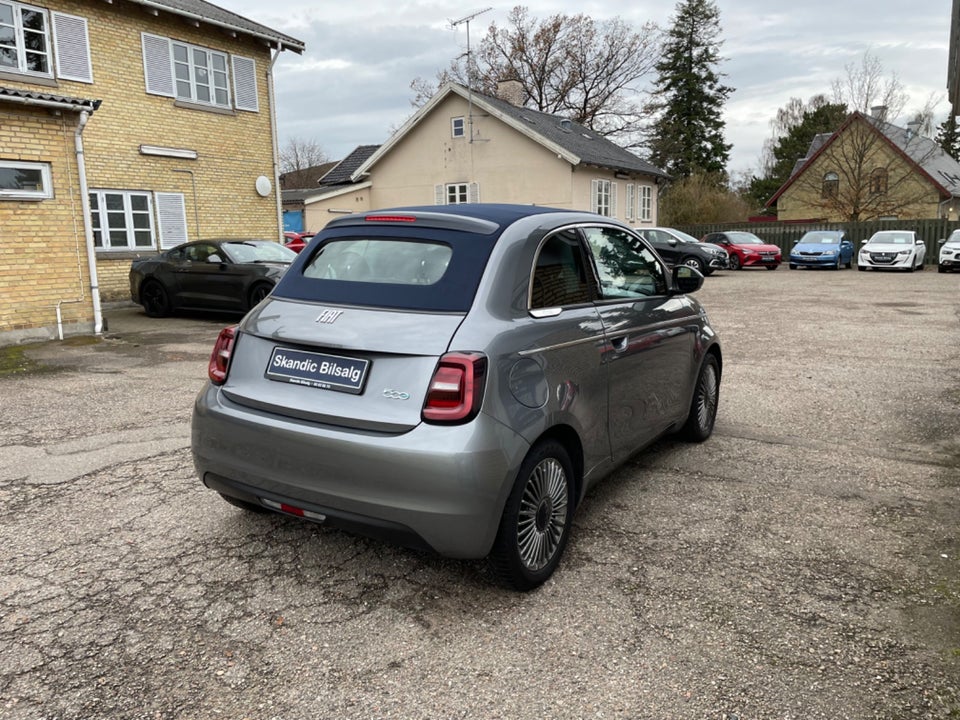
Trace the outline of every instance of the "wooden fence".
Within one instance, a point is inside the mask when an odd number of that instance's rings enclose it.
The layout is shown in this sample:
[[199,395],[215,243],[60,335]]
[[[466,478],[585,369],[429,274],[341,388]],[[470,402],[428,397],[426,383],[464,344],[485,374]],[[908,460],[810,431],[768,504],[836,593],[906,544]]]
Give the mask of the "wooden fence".
[[915,230],[927,246],[925,264],[937,264],[939,253],[939,241],[948,237],[953,230],[960,229],[960,220],[932,219],[930,220],[892,220],[861,222],[833,223],[753,222],[734,224],[707,224],[680,226],[677,228],[699,239],[709,232],[716,232],[740,230],[751,232],[767,242],[778,246],[784,254],[785,259],[793,245],[809,230],[844,230],[856,247],[878,230]]

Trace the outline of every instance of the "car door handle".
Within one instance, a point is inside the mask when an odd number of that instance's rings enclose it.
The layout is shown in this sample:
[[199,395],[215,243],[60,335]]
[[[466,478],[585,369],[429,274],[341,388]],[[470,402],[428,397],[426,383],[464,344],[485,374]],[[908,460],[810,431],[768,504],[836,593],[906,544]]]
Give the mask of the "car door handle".
[[624,335],[611,340],[611,344],[616,352],[621,353],[625,352],[629,346],[629,340],[628,336]]

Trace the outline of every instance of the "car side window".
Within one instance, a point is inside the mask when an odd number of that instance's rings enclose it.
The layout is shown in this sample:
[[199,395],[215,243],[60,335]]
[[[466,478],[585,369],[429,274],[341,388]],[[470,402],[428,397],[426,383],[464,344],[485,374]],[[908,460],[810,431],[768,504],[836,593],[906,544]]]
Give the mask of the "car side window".
[[548,238],[541,246],[531,277],[529,307],[535,309],[575,305],[592,302],[592,295],[578,236],[573,231],[561,231]]
[[206,244],[197,244],[189,246],[185,249],[185,253],[186,259],[192,262],[206,262],[209,256],[216,253],[216,249],[214,246]]
[[649,249],[635,236],[619,228],[591,227],[583,229],[599,275],[601,297],[605,299],[616,298],[646,297],[665,294],[667,290],[666,274],[663,266]]

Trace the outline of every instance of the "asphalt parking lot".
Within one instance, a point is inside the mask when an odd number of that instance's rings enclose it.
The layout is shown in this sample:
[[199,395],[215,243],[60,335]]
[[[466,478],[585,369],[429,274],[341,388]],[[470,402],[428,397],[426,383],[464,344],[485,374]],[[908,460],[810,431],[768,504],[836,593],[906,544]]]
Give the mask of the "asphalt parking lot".
[[78,339],[0,350],[0,545],[0,716],[11,720],[417,718],[876,719],[960,718],[960,275],[790,270],[716,273],[698,294],[723,340],[725,363],[716,433],[701,446],[663,439],[593,491],[577,515],[571,544],[555,577],[535,593],[517,594],[492,586],[483,563],[444,560],[281,517],[256,517],[230,506],[198,482],[189,453],[189,417],[217,331],[231,319],[202,316],[149,320],[134,305],[107,306],[108,331],[100,342]]

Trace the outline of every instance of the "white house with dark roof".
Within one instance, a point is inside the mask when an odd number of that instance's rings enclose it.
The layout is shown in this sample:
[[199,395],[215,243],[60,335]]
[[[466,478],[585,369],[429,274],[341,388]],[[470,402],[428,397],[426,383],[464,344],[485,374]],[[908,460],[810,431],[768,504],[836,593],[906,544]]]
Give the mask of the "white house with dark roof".
[[453,82],[444,86],[382,145],[375,148],[349,175],[349,183],[341,185],[338,202],[306,203],[307,227],[317,231],[340,212],[400,206],[477,202],[530,204],[591,211],[636,225],[656,225],[659,191],[667,176],[663,171],[580,124],[564,118],[529,109],[508,100],[513,88],[507,83],[501,98],[481,95]]

